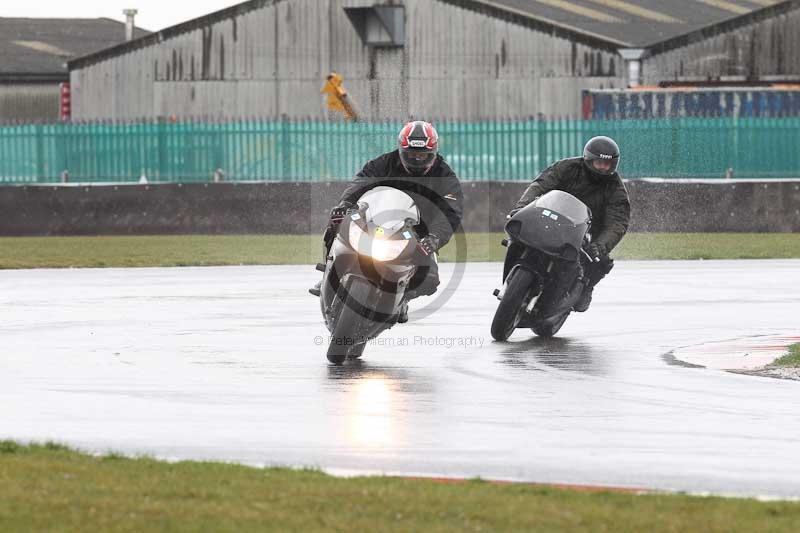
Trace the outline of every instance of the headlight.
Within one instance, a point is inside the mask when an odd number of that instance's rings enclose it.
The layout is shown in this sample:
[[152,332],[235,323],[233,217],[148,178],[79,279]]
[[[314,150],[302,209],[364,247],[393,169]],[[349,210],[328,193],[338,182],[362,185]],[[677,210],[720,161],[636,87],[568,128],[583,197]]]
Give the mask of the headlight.
[[395,259],[401,255],[409,242],[405,240],[383,240],[373,239],[372,244],[372,257],[379,261],[390,261]]
[[[367,240],[369,239],[365,232],[355,223],[351,222],[349,229],[349,241],[351,246],[358,251],[365,245]],[[362,240],[364,241],[364,245],[361,244]]]
[[401,255],[406,248],[409,241],[405,240],[387,240],[372,238],[368,235],[356,224],[351,224],[349,231],[349,241],[352,247],[357,250],[360,254],[370,256],[374,259],[380,261],[390,261],[395,259]]

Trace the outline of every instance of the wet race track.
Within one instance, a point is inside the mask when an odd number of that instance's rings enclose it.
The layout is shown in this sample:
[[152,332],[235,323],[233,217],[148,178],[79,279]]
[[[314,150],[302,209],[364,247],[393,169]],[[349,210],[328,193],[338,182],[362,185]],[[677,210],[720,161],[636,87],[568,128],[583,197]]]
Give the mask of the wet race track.
[[[366,348],[363,362],[333,368],[327,363],[318,302],[305,291],[318,278],[312,267],[234,267],[220,268],[5,271],[0,276],[0,329],[3,351],[0,379],[0,439],[54,440],[97,452],[145,453],[165,458],[214,459],[259,464],[318,466],[336,473],[381,473],[485,478],[771,496],[800,496],[800,383],[678,365],[669,355],[676,348],[757,335],[797,335],[800,318],[800,261],[622,262],[598,288],[590,311],[572,315],[556,339],[546,341],[520,329],[508,343],[493,343],[488,330],[497,302],[491,295],[500,272],[499,264],[470,264],[451,298],[429,317],[412,306],[411,323],[397,326]],[[442,266],[446,278],[453,265]]]

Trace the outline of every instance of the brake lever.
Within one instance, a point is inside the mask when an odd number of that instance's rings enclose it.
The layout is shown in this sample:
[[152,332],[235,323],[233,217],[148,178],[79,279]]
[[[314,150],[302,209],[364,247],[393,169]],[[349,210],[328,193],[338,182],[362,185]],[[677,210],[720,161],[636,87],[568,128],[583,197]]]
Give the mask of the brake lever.
[[588,258],[590,262],[595,263],[599,263],[601,258],[597,257],[593,257],[587,252],[582,248],[581,249],[582,253]]

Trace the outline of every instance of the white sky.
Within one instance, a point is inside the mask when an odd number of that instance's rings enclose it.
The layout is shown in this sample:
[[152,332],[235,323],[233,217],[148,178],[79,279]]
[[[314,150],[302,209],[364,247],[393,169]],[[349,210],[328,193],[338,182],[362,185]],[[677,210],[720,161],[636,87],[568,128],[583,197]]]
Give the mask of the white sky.
[[136,25],[151,31],[155,31],[235,5],[245,0],[76,0],[69,1],[59,0],[25,0],[17,2],[9,0],[0,0],[0,17],[53,18],[95,18],[104,17],[124,21],[123,9],[129,8],[138,9]]

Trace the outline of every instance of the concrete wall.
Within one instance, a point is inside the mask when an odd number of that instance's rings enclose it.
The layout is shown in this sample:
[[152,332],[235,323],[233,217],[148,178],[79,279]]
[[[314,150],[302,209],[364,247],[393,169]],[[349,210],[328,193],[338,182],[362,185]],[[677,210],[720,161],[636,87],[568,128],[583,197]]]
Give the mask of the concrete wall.
[[[328,210],[338,199],[345,183],[300,183],[229,184],[182,184],[99,186],[0,186],[0,235],[117,235],[140,234],[305,234],[321,232],[326,223]],[[800,232],[800,182],[692,184],[670,184],[633,181],[628,183],[633,209],[632,231],[651,232]],[[469,182],[464,184],[465,204],[465,231],[502,231],[504,215],[514,204],[527,184],[522,182]]]

